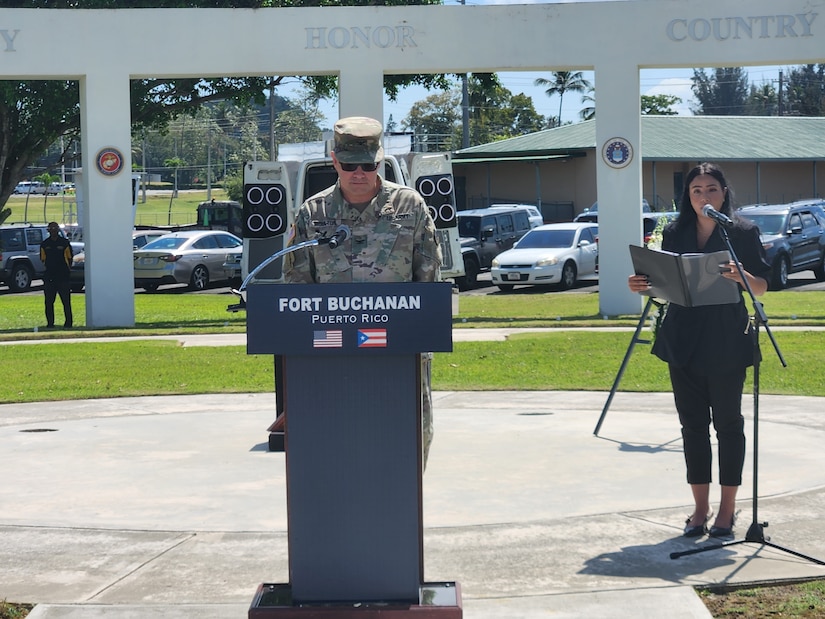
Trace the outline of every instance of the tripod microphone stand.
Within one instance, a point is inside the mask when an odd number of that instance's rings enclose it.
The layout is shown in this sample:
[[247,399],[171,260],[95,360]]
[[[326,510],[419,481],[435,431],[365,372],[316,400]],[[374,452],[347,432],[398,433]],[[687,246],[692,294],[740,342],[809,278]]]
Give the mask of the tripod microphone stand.
[[671,553],[670,558],[675,559],[685,556],[745,543],[756,543],[771,547],[820,565],[825,565],[825,561],[820,560],[771,542],[764,534],[764,529],[768,526],[768,522],[759,522],[758,510],[759,406],[759,387],[761,354],[759,342],[760,326],[764,326],[776,353],[783,367],[788,367],[768,325],[768,320],[762,304],[758,302],[748,282],[730,241],[728,233],[724,223],[717,221],[717,226],[735,263],[745,288],[751,300],[754,310],[752,335],[754,360],[753,371],[753,466],[752,521],[743,539],[710,544],[684,551]]

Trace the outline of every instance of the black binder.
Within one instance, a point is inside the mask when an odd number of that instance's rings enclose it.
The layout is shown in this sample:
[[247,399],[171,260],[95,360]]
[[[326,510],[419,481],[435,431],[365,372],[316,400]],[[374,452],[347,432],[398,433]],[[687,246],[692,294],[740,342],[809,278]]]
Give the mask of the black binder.
[[740,292],[738,284],[721,276],[721,268],[731,260],[730,253],[726,250],[709,253],[681,254],[638,246],[629,245],[630,251],[635,273],[647,275],[652,287],[642,294],[672,302],[687,307],[736,303],[740,301]]

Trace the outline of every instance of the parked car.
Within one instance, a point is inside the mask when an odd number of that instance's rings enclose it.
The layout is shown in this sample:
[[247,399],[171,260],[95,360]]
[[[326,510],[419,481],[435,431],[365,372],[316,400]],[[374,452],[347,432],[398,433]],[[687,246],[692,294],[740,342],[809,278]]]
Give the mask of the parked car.
[[[643,240],[646,245],[649,241],[652,234],[663,217],[672,221],[678,215],[678,211],[667,211],[665,212],[645,212],[642,214],[643,232]],[[573,221],[577,223],[598,223],[598,212],[588,212],[578,215]]]
[[521,209],[526,211],[528,215],[528,219],[532,228],[537,227],[544,224],[543,216],[540,211],[536,206],[528,204],[521,204],[515,203],[513,204],[498,204],[490,205],[488,208],[492,209],[507,210],[515,208]]
[[825,281],[825,200],[815,199],[775,205],[752,205],[739,208],[738,214],[754,222],[759,228],[762,242],[768,261],[772,266],[770,286],[774,291],[786,288],[789,274],[812,270],[818,281]]
[[187,283],[192,290],[204,290],[211,282],[231,280],[235,275],[235,271],[224,267],[227,254],[242,247],[241,239],[225,231],[199,230],[189,230],[167,234],[149,243],[142,248],[134,252],[134,268],[135,286],[154,292],[161,284]]
[[510,249],[514,243],[531,229],[527,212],[521,208],[503,209],[487,209],[458,211],[458,232],[460,239],[465,275],[456,279],[459,290],[466,290],[474,287],[477,283],[477,277],[479,273],[490,269],[493,258],[503,251]]
[[597,271],[598,246],[597,242],[598,224],[573,222],[542,225],[533,229],[526,234],[509,250],[498,255],[492,262],[491,274],[493,283],[503,291],[511,291],[515,285],[544,285],[553,284],[565,289],[571,288],[580,277],[587,276],[595,276]]
[[43,275],[45,267],[40,259],[40,244],[48,236],[47,225],[13,224],[0,226],[0,281],[8,285],[13,292],[24,292],[30,288],[32,280]]
[[238,284],[242,283],[242,250],[240,247],[237,251],[233,251],[226,254],[223,266],[230,274],[230,280],[233,284]]
[[[85,286],[85,245],[82,243],[73,242],[73,261],[70,276],[71,288],[73,292],[81,292]],[[168,231],[158,230],[143,230],[133,232],[133,250],[136,250],[144,246],[148,243],[168,233]]]
[[[598,217],[598,202],[594,202],[592,206],[586,209],[574,218],[574,222],[596,222]],[[642,199],[642,213],[649,213],[653,211],[646,199]]]

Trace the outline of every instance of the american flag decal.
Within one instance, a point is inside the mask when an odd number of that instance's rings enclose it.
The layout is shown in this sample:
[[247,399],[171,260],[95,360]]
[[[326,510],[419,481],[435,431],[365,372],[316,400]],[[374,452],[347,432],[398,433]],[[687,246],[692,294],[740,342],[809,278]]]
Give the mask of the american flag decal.
[[341,348],[343,344],[342,330],[322,330],[313,332],[313,348]]
[[358,329],[358,347],[387,347],[387,333],[386,329]]

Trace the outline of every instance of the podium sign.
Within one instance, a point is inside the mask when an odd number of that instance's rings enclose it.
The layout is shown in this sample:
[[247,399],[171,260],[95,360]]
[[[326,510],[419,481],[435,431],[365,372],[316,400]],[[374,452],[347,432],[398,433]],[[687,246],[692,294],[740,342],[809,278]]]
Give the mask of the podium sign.
[[[331,616],[396,617],[412,611],[418,617],[461,617],[458,588],[454,585],[434,586],[423,582],[422,438],[421,417],[421,353],[452,350],[452,286],[448,283],[361,283],[357,284],[256,284],[247,289],[247,353],[281,355],[284,398],[290,584],[281,586],[263,585],[248,617],[316,617],[322,606]],[[434,591],[448,592],[448,603],[440,605]]]
[[444,283],[336,284],[310,284],[250,285],[247,290],[247,354],[311,355],[315,356],[346,355],[406,354],[412,352],[448,352],[452,350],[452,285]]

